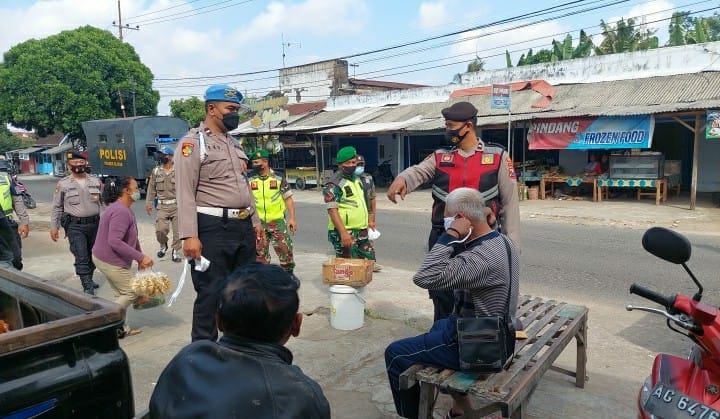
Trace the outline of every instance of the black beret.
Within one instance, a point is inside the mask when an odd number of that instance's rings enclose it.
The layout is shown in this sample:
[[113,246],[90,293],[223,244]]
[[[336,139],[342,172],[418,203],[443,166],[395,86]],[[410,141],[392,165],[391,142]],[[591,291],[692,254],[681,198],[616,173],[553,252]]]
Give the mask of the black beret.
[[72,150],[67,152],[67,158],[68,160],[75,159],[81,159],[86,160],[86,157],[81,153],[78,151]]
[[455,121],[467,121],[477,117],[478,111],[471,103],[462,101],[464,102],[458,102],[447,108],[444,108],[441,112],[443,116],[446,120]]

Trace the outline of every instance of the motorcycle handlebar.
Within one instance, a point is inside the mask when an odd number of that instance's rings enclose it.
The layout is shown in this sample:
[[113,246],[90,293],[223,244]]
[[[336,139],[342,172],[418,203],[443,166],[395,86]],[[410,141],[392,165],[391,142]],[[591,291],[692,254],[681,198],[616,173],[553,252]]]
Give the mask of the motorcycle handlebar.
[[672,296],[668,297],[639,285],[635,283],[630,286],[629,292],[632,294],[635,294],[652,301],[663,306],[668,309],[673,307],[675,302],[676,296]]

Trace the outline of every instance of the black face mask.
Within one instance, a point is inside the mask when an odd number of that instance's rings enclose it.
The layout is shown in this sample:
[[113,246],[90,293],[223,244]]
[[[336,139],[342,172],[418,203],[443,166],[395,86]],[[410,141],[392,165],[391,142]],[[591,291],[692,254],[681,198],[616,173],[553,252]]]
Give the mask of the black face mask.
[[459,143],[467,136],[468,132],[467,132],[461,136],[459,133],[462,128],[455,130],[450,129],[446,129],[445,134],[445,141],[452,145],[455,145]]
[[80,174],[85,173],[86,166],[70,166],[70,170],[74,173],[76,174]]
[[84,172],[88,174],[90,174],[92,170],[90,165],[86,165],[84,168]]
[[256,173],[261,173],[263,169],[263,166],[261,165],[253,165],[252,168]]
[[357,166],[343,166],[341,169],[346,176],[350,176],[353,175]]
[[233,130],[237,128],[239,124],[239,115],[237,112],[234,112],[223,115],[222,120],[222,122],[225,127],[229,131]]
[[165,164],[169,162],[169,158],[167,156],[163,156],[159,158],[159,162],[163,164]]

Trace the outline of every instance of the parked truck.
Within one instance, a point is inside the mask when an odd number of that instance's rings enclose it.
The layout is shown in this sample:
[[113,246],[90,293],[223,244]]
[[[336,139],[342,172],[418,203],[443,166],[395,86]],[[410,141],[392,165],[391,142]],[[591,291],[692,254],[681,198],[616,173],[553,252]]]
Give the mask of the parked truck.
[[152,169],[157,165],[156,152],[164,145],[169,145],[174,148],[176,143],[188,132],[188,123],[183,119],[165,116],[141,116],[137,117],[84,121],[82,126],[86,139],[89,162],[92,167],[93,172],[103,178],[109,176],[133,176],[137,181],[142,193],[145,189],[145,182]]
[[128,358],[118,343],[118,332],[123,326],[124,309],[120,305],[76,291],[26,273],[0,268],[0,418],[133,418],[135,414],[130,372]]

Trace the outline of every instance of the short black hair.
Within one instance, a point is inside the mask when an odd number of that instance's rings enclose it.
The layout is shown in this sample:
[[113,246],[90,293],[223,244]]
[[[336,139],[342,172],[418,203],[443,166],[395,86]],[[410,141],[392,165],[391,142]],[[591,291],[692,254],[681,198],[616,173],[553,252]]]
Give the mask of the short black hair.
[[102,193],[102,202],[108,205],[116,201],[122,195],[122,191],[130,186],[133,177],[129,176],[123,177],[107,177],[104,182],[104,187]]
[[298,311],[299,305],[298,289],[300,284],[299,280],[294,275],[287,272],[277,265],[252,263],[240,267],[230,274],[224,288],[219,295],[218,314],[224,326],[224,333],[263,342],[278,343],[286,336]]

